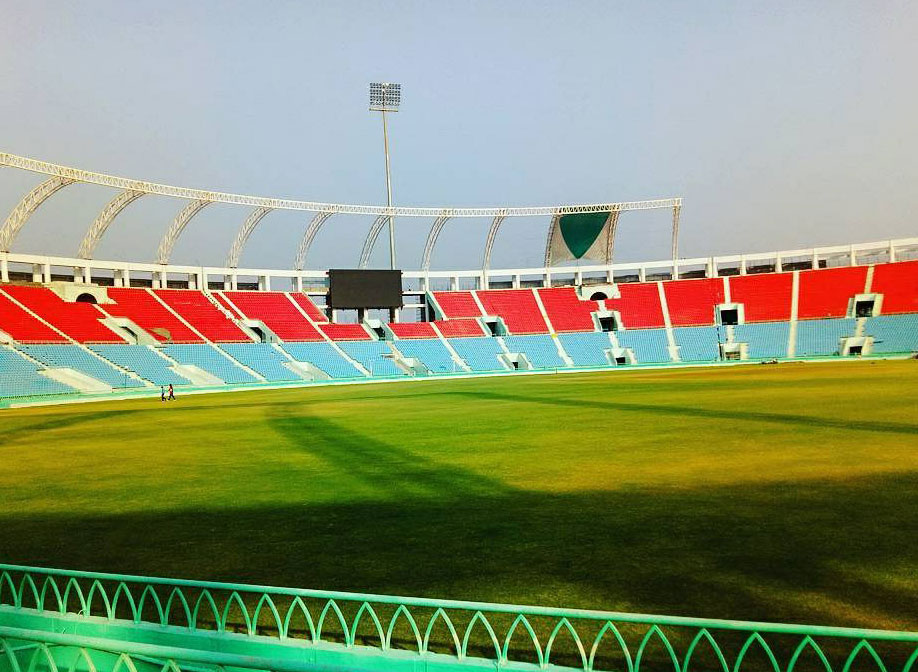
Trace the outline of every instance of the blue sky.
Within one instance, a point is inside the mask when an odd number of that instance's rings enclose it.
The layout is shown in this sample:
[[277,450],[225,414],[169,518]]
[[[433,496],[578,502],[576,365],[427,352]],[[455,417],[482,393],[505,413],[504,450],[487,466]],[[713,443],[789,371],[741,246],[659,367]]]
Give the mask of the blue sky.
[[[541,205],[684,196],[681,254],[692,256],[833,244],[916,235],[918,164],[918,2],[851,2],[725,3],[506,2],[56,2],[0,0],[0,150],[103,172],[193,187],[324,201],[383,203],[385,198],[380,119],[367,110],[367,83],[389,79],[403,84],[403,108],[391,122],[394,201],[404,205],[457,206]],[[85,230],[112,191],[83,186],[66,188],[40,209],[14,246],[14,251],[74,255]],[[99,258],[149,260],[182,202],[145,197],[125,210],[96,251]],[[196,218],[175,249],[174,262],[220,265],[246,210],[215,205]],[[266,217],[243,256],[243,266],[289,267],[308,215],[277,211]],[[669,214],[662,212],[623,215],[617,247],[618,260],[662,259],[668,254]],[[343,216],[330,220],[313,247],[310,266],[353,266],[371,220]],[[546,219],[510,220],[496,246],[492,266],[539,265],[543,253]],[[453,221],[447,225],[432,264],[436,269],[477,267],[488,221]],[[429,221],[398,221],[400,266],[417,268]],[[0,170],[0,214],[7,212],[39,177]],[[379,245],[373,262],[385,264],[385,245]]]

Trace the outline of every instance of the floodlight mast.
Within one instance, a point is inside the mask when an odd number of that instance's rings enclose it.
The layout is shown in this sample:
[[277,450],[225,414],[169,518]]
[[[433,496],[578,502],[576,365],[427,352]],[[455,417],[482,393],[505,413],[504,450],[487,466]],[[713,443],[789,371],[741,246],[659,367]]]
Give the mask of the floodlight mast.
[[[392,209],[392,195],[386,112],[397,112],[400,104],[400,84],[390,83],[370,83],[370,111],[381,111],[383,126],[387,198],[387,208]],[[396,267],[394,224],[394,218],[391,213],[388,215],[389,231],[390,267],[393,271]]]

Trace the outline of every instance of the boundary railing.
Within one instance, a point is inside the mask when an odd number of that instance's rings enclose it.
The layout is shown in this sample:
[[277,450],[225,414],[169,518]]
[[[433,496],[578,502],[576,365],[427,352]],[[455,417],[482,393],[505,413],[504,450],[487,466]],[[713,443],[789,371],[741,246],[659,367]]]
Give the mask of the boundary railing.
[[[46,620],[57,633],[79,634],[79,623],[110,625],[98,632],[128,641],[142,633],[144,642],[157,633],[205,636],[212,644],[215,634],[230,641],[318,648],[353,654],[352,668],[365,668],[371,658],[375,669],[411,669],[420,657],[428,668],[459,663],[498,668],[544,669],[552,667],[623,672],[663,669],[678,672],[696,670],[792,672],[807,669],[841,672],[873,670],[880,672],[918,672],[918,633],[913,632],[693,618],[338,592],[0,565],[0,637],[9,637],[13,627],[19,635]],[[66,642],[79,646],[79,639]]]

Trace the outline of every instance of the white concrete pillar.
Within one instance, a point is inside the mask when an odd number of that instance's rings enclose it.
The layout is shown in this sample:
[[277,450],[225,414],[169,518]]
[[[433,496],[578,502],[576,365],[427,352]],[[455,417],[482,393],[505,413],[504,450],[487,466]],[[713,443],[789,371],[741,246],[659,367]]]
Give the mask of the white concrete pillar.
[[740,275],[745,275],[747,274],[746,263],[746,259],[744,255],[740,257],[740,266],[739,271]]
[[578,270],[578,271],[575,272],[574,277],[574,284],[575,286],[579,287],[583,285],[583,281],[582,272]]
[[644,266],[640,266],[638,270],[639,280],[639,281],[644,282],[646,281],[646,269]]
[[[512,277],[512,288],[517,289],[521,287],[521,279],[519,274],[514,274]],[[546,272],[545,279],[546,283],[550,283],[550,275]]]
[[9,275],[8,260],[5,254],[0,257],[0,281],[5,282],[9,282]]
[[894,245],[892,241],[890,241],[889,246],[889,261],[891,262],[895,262],[896,260],[896,250]]
[[781,255],[777,255],[775,259],[775,272],[782,272],[783,268]]
[[49,262],[45,262],[43,266],[43,283],[50,283],[52,274],[51,273],[51,266]]
[[295,288],[296,292],[302,292],[303,290],[303,280],[302,276],[296,276],[295,279]]
[[238,275],[234,273],[231,276],[231,289],[235,292],[238,288]]
[[42,266],[41,264],[33,264],[32,281],[38,283],[42,282],[43,275]]
[[262,275],[264,276],[259,276],[258,283],[259,289],[262,291],[270,291],[271,287],[270,276],[266,275]]
[[449,286],[451,291],[457,291],[459,288],[459,281],[458,276],[451,276],[449,279]]

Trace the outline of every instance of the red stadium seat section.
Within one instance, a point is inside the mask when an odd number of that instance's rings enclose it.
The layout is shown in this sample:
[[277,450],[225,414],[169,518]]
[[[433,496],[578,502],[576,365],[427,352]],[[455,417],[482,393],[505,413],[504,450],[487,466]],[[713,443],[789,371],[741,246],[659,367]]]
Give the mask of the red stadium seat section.
[[288,295],[303,309],[310,319],[317,323],[325,323],[329,321],[325,313],[315,305],[307,295],[300,293],[293,292]]
[[[30,314],[4,295],[0,293],[0,330],[6,333],[13,339],[22,343],[70,343],[67,339]],[[0,289],[9,290],[9,286],[0,286]]]
[[100,322],[105,316],[91,303],[67,303],[51,290],[43,287],[36,287],[11,285],[4,288],[7,293],[41,318],[80,343],[125,343],[124,339]]
[[713,325],[715,321],[715,307],[724,302],[724,283],[723,278],[705,278],[697,279],[681,280],[662,282],[672,326],[696,326]]
[[798,319],[844,317],[847,313],[849,301],[855,295],[864,292],[866,280],[867,267],[847,267],[802,271],[799,275],[798,306]]
[[286,293],[282,292],[240,291],[226,291],[226,298],[240,310],[248,318],[261,321],[283,341],[296,342],[324,341],[323,336],[309,320],[304,316]]
[[786,321],[790,319],[792,303],[793,277],[791,273],[770,273],[766,274],[734,276],[728,278],[731,302],[744,304],[744,321],[751,322]]
[[619,311],[623,325],[627,328],[657,328],[665,326],[663,312],[657,282],[647,283],[623,283],[616,285],[620,294],[620,298],[611,298],[605,300],[606,309]]
[[414,323],[389,323],[388,326],[395,335],[400,339],[423,338],[438,338],[431,324],[427,322],[416,322]]
[[318,326],[332,341],[372,340],[372,338],[365,328],[359,324],[348,323],[344,324],[326,323]]
[[252,342],[252,339],[218,308],[211,301],[204,293],[196,290],[178,289],[164,289],[154,291],[168,306],[209,340],[216,342]]
[[476,337],[480,337],[486,335],[483,329],[476,319],[466,319],[460,318],[433,322],[444,338]]
[[472,293],[467,291],[456,291],[454,292],[434,292],[433,294],[436,301],[447,318],[480,317],[482,313]]
[[195,332],[190,329],[161,303],[154,295],[144,289],[110,288],[107,295],[117,303],[105,304],[102,308],[111,315],[129,319],[161,342],[170,341],[176,343],[200,343],[204,342]]
[[595,331],[595,325],[592,313],[598,309],[598,301],[581,300],[576,291],[573,287],[537,289],[538,294],[550,322],[556,332],[585,331]]
[[918,312],[918,260],[875,265],[871,288],[871,292],[883,294],[881,313],[888,314]]
[[549,330],[542,315],[533,292],[529,289],[492,290],[478,291],[477,295],[488,315],[500,316],[510,334],[525,334],[548,333]]
[[214,292],[212,295],[220,305],[231,313],[237,319],[243,318],[244,316],[221,292]]

